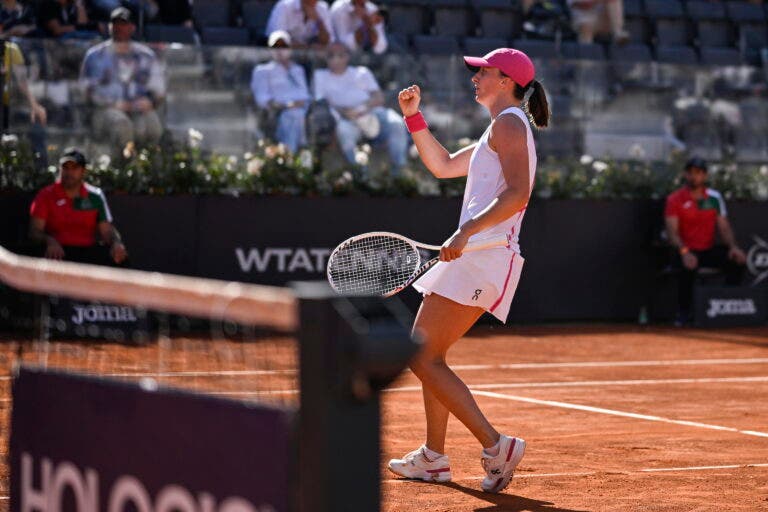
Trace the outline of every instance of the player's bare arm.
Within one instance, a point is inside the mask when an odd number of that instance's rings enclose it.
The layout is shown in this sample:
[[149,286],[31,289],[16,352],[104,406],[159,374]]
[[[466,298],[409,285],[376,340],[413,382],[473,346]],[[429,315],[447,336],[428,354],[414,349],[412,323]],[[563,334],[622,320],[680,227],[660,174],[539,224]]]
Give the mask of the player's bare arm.
[[[426,129],[411,134],[422,161],[434,176],[438,178],[450,178],[467,176],[471,154],[476,144],[472,144],[452,154],[431,134],[430,130]],[[406,117],[418,114],[421,97],[419,86],[413,85],[400,91],[398,99],[402,113]]]
[[529,171],[526,128],[518,117],[510,115],[500,116],[492,125],[489,143],[498,154],[507,187],[488,207],[463,225],[444,243],[441,257],[445,262],[460,257],[464,247],[471,236],[499,224],[521,210],[527,203],[531,187]]

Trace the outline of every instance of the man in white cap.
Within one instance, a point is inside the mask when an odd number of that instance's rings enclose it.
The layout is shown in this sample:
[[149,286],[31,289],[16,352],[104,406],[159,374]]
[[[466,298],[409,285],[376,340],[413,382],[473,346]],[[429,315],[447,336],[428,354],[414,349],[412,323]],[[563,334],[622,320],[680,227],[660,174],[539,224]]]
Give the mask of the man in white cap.
[[266,117],[276,119],[274,138],[284,144],[293,153],[306,144],[305,127],[305,117],[310,98],[309,90],[304,69],[299,65],[292,61],[291,36],[283,30],[278,30],[271,33],[268,40],[268,45],[271,49],[273,60],[255,67],[252,74],[251,87],[257,107],[266,111]]

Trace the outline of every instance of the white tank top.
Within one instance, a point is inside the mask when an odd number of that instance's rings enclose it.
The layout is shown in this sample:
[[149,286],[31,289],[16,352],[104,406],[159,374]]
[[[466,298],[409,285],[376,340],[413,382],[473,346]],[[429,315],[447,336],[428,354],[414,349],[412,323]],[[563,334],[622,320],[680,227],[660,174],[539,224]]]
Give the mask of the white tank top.
[[[504,177],[498,155],[489,145],[490,125],[481,137],[471,156],[459,225],[462,225],[482,211],[508,187]],[[527,205],[527,200],[526,205],[511,217],[496,225],[471,237],[470,240],[484,239],[499,234],[511,234],[510,249],[520,254],[519,241],[519,233]],[[526,114],[519,107],[509,107],[500,113],[497,117],[507,114],[514,114],[523,121],[526,128],[530,185],[528,197],[530,197],[534,182],[537,163],[537,158],[532,131]]]

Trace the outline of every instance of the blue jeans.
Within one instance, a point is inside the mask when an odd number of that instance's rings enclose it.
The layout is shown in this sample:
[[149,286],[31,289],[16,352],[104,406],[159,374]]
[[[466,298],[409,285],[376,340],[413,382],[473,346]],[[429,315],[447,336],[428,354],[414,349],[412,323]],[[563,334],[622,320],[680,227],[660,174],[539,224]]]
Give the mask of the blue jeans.
[[[401,116],[391,109],[378,107],[372,110],[379,120],[380,126],[380,132],[376,138],[369,140],[372,145],[386,144],[390,160],[393,165],[393,175],[398,175],[401,168],[405,166],[407,158],[408,140],[408,134]],[[342,152],[347,160],[351,163],[355,164],[355,153],[357,144],[363,136],[359,127],[352,121],[341,119],[336,124],[336,134]]]
[[285,109],[279,114],[275,136],[278,141],[282,143],[289,149],[291,153],[295,153],[301,147],[306,145],[305,119],[307,110],[306,107],[295,107]]

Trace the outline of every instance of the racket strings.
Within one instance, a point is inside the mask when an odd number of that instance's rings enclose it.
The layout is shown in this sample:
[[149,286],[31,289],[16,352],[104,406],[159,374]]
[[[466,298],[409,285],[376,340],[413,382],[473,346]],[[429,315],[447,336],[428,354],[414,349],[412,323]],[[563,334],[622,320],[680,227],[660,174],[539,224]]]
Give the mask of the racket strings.
[[396,237],[381,235],[375,235],[352,240],[340,247],[330,256],[328,270],[329,280],[334,289],[341,293],[348,294],[384,295],[394,291],[405,285],[418,268],[421,260],[418,250],[411,243]]

